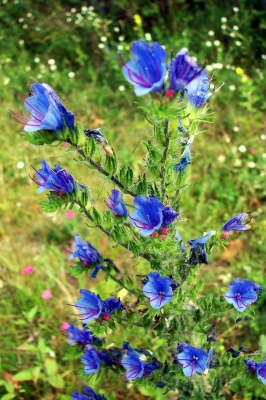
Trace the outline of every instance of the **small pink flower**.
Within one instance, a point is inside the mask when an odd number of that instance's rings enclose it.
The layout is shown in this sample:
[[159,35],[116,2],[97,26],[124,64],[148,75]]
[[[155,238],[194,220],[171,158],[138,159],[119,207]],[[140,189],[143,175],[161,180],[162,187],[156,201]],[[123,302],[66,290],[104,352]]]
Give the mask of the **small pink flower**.
[[249,151],[251,154],[256,154],[256,149],[252,148],[250,148]]
[[68,322],[63,322],[60,326],[60,330],[65,331],[70,327],[68,326],[70,326]]
[[150,236],[153,237],[157,237],[157,232],[154,231]]
[[160,240],[161,238],[161,241],[164,241],[166,237],[167,236],[162,235],[164,236],[161,236]]
[[51,290],[44,290],[41,297],[45,300],[47,300],[53,297],[52,296]]
[[27,265],[23,268],[22,273],[23,274],[32,274],[34,271],[34,267]]
[[104,320],[106,321],[110,320],[110,315],[104,314],[103,317]]
[[229,232],[226,232],[226,231],[222,233],[222,235],[223,239],[227,239],[229,236]]
[[174,98],[175,94],[175,92],[174,91],[170,89],[166,89],[165,94],[166,97],[170,99],[173,98]]
[[73,211],[68,211],[66,214],[66,218],[71,219],[73,219],[75,215]]
[[63,145],[66,149],[67,147],[68,149],[69,145],[68,143],[64,143]]

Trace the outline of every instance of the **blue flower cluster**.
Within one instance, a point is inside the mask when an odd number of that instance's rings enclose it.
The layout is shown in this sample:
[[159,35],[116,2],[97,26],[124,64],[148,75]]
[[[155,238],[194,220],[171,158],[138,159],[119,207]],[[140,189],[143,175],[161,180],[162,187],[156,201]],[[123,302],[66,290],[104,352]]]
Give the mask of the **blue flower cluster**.
[[37,83],[32,85],[32,89],[30,91],[30,96],[26,99],[24,98],[18,93],[24,103],[26,109],[31,117],[21,116],[13,112],[12,113],[15,119],[20,123],[24,125],[24,131],[29,132],[40,130],[54,131],[60,134],[60,131],[67,127],[72,130],[74,130],[74,114],[66,109],[63,105],[53,89],[48,85],[44,83]]
[[[209,92],[210,85],[207,72],[200,67],[188,53],[187,49],[181,49],[170,62],[170,66],[166,65],[167,54],[163,47],[158,43],[155,42],[151,44],[141,40],[136,40],[132,45],[130,49],[133,59],[126,63],[123,62],[123,66],[122,71],[128,82],[134,85],[134,89],[137,96],[141,96],[150,93],[165,93],[169,98],[173,97],[172,93],[177,92],[182,90],[187,92],[188,100],[196,107],[200,107],[211,97],[214,92]],[[170,89],[166,89],[165,85],[166,79],[166,71],[169,70]],[[171,91],[171,96],[167,93]]]
[[81,312],[80,316],[84,325],[102,316],[102,318],[108,320],[111,314],[117,310],[123,310],[124,308],[119,298],[112,297],[102,301],[99,295],[85,289],[80,289],[81,298],[75,303],[75,307]]
[[196,239],[190,240],[188,242],[191,246],[191,253],[189,261],[190,264],[194,264],[201,263],[208,264],[207,255],[205,246],[206,242],[210,239],[210,237],[214,235],[216,233],[213,231],[209,231],[207,234]]
[[244,361],[247,366],[249,372],[252,373],[256,372],[257,377],[265,386],[266,384],[266,356],[265,356],[262,362],[258,363],[256,361],[248,359],[249,360],[244,360]]
[[98,251],[88,242],[83,241],[80,237],[78,233],[75,234],[73,246],[74,246],[74,253],[69,250],[67,251],[71,253],[70,257],[70,259],[79,258],[82,263],[86,266],[92,266],[93,268],[90,274],[91,278],[96,278],[97,274],[98,273],[100,269],[105,269],[106,267],[102,262],[102,257]]
[[56,165],[52,171],[49,165],[45,160],[41,159],[42,169],[36,170],[36,176],[38,180],[31,178],[39,187],[36,193],[41,193],[46,190],[50,190],[55,191],[61,193],[73,193],[75,190],[75,182],[72,176],[66,172],[66,170],[59,165]]
[[208,367],[208,362],[209,356],[207,352],[201,349],[196,348],[185,343],[179,343],[177,348],[178,354],[177,360],[182,366],[184,375],[191,378],[197,372],[201,374],[205,372]]
[[82,394],[77,392],[78,391],[74,391],[71,395],[72,400],[106,400],[105,396],[100,395],[95,393],[92,388],[88,387],[89,386],[84,386]]

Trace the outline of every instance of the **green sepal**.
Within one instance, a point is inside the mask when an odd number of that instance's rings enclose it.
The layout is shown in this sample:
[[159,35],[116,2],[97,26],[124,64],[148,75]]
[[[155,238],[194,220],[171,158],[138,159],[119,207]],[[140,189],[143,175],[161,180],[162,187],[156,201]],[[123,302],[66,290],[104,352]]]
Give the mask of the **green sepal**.
[[96,210],[97,209],[93,207],[92,212],[92,217],[93,221],[96,225],[100,225],[102,221],[101,214]]
[[111,175],[112,175],[116,172],[117,168],[117,161],[115,153],[113,157],[106,155],[105,162],[104,166],[106,171]]
[[60,140],[60,138],[56,133],[55,131],[49,131],[39,130],[41,131],[29,132],[24,132],[24,139],[30,143],[37,146],[47,144],[51,144],[55,142],[56,141]]

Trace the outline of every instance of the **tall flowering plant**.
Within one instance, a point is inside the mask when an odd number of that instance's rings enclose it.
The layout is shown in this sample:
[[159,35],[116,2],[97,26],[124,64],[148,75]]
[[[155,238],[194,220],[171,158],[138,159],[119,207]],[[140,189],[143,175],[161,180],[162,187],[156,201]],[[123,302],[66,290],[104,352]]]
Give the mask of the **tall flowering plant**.
[[[109,369],[122,380],[135,381],[136,385],[150,385],[166,391],[172,390],[182,397],[201,398],[221,398],[225,386],[232,376],[240,375],[257,377],[265,385],[265,366],[258,351],[258,360],[244,358],[241,350],[230,349],[223,354],[218,354],[215,346],[217,325],[222,323],[224,314],[230,313],[237,323],[252,317],[260,294],[263,289],[259,284],[245,279],[244,273],[232,281],[224,296],[221,289],[214,285],[215,294],[202,292],[203,284],[197,277],[201,264],[210,264],[211,252],[230,241],[230,232],[248,230],[250,226],[249,214],[242,210],[219,228],[205,232],[197,225],[193,237],[186,237],[187,245],[176,228],[183,224],[180,215],[181,192],[186,187],[186,172],[193,160],[193,144],[199,133],[198,125],[208,111],[207,101],[216,92],[210,90],[210,80],[207,73],[184,48],[168,61],[166,52],[160,44],[138,40],[131,45],[132,60],[123,62],[122,72],[139,97],[139,105],[154,129],[147,142],[147,154],[144,162],[145,172],[137,175],[129,165],[120,165],[101,128],[95,129],[84,128],[75,119],[74,114],[66,109],[53,89],[45,83],[34,83],[27,99],[21,97],[29,116],[20,116],[12,111],[15,119],[24,125],[25,138],[34,145],[69,143],[79,155],[79,161],[109,181],[115,187],[105,197],[106,210],[101,214],[87,184],[78,182],[60,164],[51,168],[45,160],[41,160],[42,168],[36,170],[36,177],[31,177],[38,187],[37,194],[48,190],[47,199],[40,201],[41,210],[48,212],[74,207],[90,221],[91,229],[98,229],[115,243],[131,252],[132,257],[143,259],[143,273],[140,280],[131,270],[126,277],[102,249],[97,249],[77,233],[73,240],[73,250],[68,248],[69,258],[78,260],[71,270],[73,274],[88,273],[90,279],[94,279],[98,274],[115,281],[118,289],[123,289],[128,294],[121,300],[117,295],[102,299],[98,293],[84,288],[80,290],[80,296],[72,306],[82,325],[82,329],[67,323],[68,343],[79,348],[85,377]],[[144,328],[145,332],[161,340],[160,344],[152,349],[144,349],[142,341],[129,344],[121,338],[120,347],[104,347],[104,335],[120,326],[129,330],[135,326]],[[104,399],[92,388],[85,386],[79,393],[76,389],[71,395],[72,399]]]

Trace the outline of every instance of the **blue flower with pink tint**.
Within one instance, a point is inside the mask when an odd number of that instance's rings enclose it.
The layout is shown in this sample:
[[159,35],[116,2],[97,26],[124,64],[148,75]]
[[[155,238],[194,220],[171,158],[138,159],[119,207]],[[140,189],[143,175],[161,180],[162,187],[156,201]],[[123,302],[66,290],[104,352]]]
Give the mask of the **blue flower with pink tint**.
[[103,303],[99,296],[92,292],[85,289],[81,289],[80,292],[81,298],[76,301],[75,306],[78,310],[83,323],[86,324],[92,321],[100,316],[103,310]]
[[119,216],[123,217],[127,216],[127,211],[121,192],[117,190],[113,189],[111,192],[111,194],[108,198],[108,202],[105,202],[105,203],[110,210],[116,215],[114,216]]
[[184,343],[178,343],[178,354],[177,358],[178,362],[182,365],[184,375],[191,379],[196,372],[200,374],[204,373],[207,368],[208,354],[207,352],[201,349],[188,345]]
[[111,297],[103,301],[104,311],[105,314],[109,315],[116,311],[117,310],[124,310],[124,307],[120,300],[120,298]]
[[206,242],[210,239],[210,237],[214,235],[216,233],[213,231],[209,231],[207,234],[198,238],[193,240],[189,240],[188,242],[191,246],[191,252],[189,262],[190,264],[194,264],[201,263],[208,264],[206,248],[205,247]]
[[164,79],[166,74],[167,68],[165,61],[166,61],[167,55],[165,51],[161,45],[155,42],[151,44],[141,40],[136,40],[132,45],[130,51],[133,59],[126,63],[124,63],[122,71],[128,82],[134,85],[134,89],[137,96],[141,96],[151,92],[162,92],[164,88]]
[[265,356],[262,362],[258,363],[256,361],[248,359],[249,360],[244,360],[244,361],[247,366],[249,372],[252,373],[256,372],[257,377],[265,386],[266,384],[266,356]]
[[199,76],[202,70],[198,65],[188,53],[188,50],[184,48],[177,53],[175,58],[172,59],[170,65],[170,76],[169,74],[170,82],[170,89],[175,90],[173,91],[178,91],[182,89],[192,81]]
[[146,297],[150,298],[149,302],[151,306],[155,309],[159,309],[165,305],[171,302],[173,295],[173,290],[171,285],[173,284],[173,279],[169,277],[162,277],[159,273],[155,272],[151,272],[147,278],[147,282],[144,286],[142,290]]
[[73,193],[75,190],[75,182],[72,176],[66,172],[66,170],[59,165],[56,165],[52,170],[49,165],[45,160],[41,159],[42,169],[36,170],[36,176],[37,180],[31,178],[39,187],[36,193],[41,193],[46,190],[50,190],[55,191],[61,193]]
[[30,96],[26,99],[24,98],[17,92],[20,97],[23,101],[26,109],[31,117],[21,116],[13,112],[12,113],[15,119],[20,123],[24,125],[24,131],[29,132],[40,130],[51,130],[60,133],[60,130],[67,128],[74,130],[74,115],[63,106],[55,92],[50,86],[44,83],[41,84],[37,83],[32,85],[32,89],[30,91]]
[[90,331],[85,328],[81,330],[70,323],[66,331],[69,337],[68,344],[77,343],[79,343],[85,346],[92,343],[96,341],[98,341],[101,339],[96,338]]
[[187,98],[189,102],[190,102],[197,108],[201,107],[203,104],[207,102],[210,97],[215,93],[215,91],[209,92],[210,85],[210,81],[208,79],[208,73],[203,69],[202,69],[195,79],[192,80],[186,87]]
[[250,220],[249,220],[242,224],[242,222],[250,215],[247,213],[239,213],[241,214],[237,214],[224,224],[224,225],[221,229],[226,232],[233,230],[236,231],[247,231],[249,228],[245,225],[249,224]]
[[248,280],[234,279],[229,285],[229,290],[225,294],[225,299],[228,303],[233,305],[238,312],[244,312],[250,305],[258,300],[258,296],[257,291],[263,290],[261,286],[252,282]]
[[156,196],[152,195],[148,196],[141,195],[134,198],[133,203],[136,209],[132,212],[129,218],[130,223],[135,227],[139,229],[140,234],[143,236],[150,236],[154,232],[160,229],[162,224],[163,220],[162,210],[164,209],[164,205]]
[[101,256],[99,252],[88,242],[83,241],[77,232],[74,238],[74,240],[73,247],[74,245],[74,252],[70,255],[69,259],[79,258],[85,265],[93,263],[97,263],[101,261]]
[[142,378],[144,373],[145,363],[136,353],[135,351],[128,351],[126,357],[122,359],[121,363],[126,370],[126,372],[125,376],[127,380],[133,380],[138,378]]
[[97,373],[102,363],[100,359],[100,354],[97,349],[90,345],[86,345],[86,351],[82,357],[81,355],[81,360],[84,365],[84,373],[86,374],[90,374]]
[[78,391],[74,391],[71,395],[72,400],[105,400],[107,399],[103,396],[95,393],[92,388],[88,387],[89,386],[84,386],[82,394],[77,392]]

